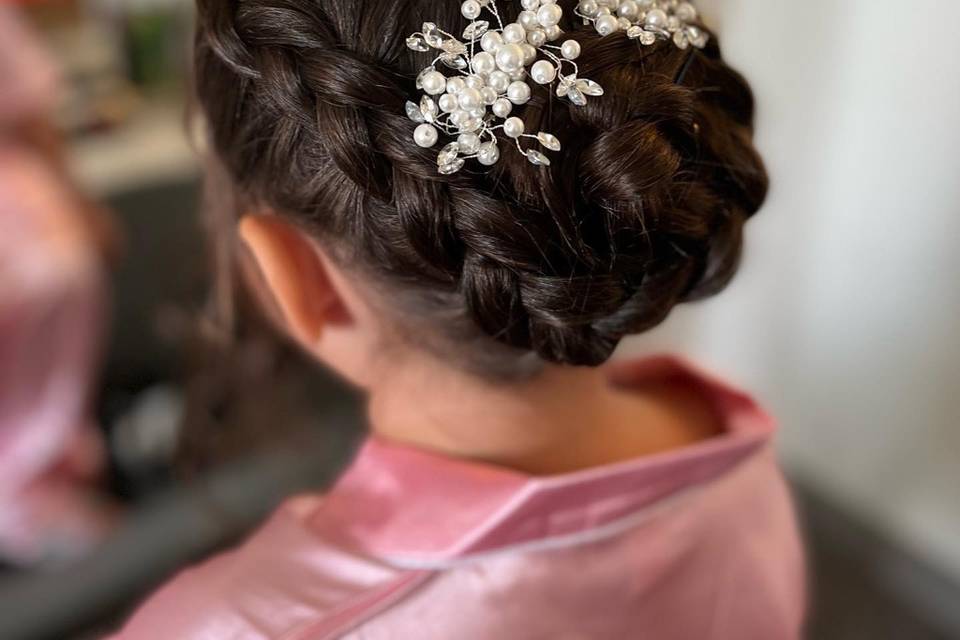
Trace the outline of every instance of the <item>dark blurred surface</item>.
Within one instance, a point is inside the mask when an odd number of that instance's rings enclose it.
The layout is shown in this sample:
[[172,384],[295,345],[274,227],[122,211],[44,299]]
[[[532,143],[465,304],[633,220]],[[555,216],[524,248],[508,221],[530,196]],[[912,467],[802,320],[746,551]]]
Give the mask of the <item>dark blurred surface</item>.
[[194,312],[201,308],[207,288],[207,258],[197,207],[199,183],[193,182],[173,182],[145,187],[112,195],[108,203],[120,221],[128,250],[115,271],[113,281],[115,301],[111,331],[111,346],[106,366],[104,382],[108,390],[135,390],[168,376],[179,366],[182,356],[163,335],[162,320],[166,314]]
[[811,573],[811,615],[808,637],[814,640],[955,640],[960,637],[960,587],[935,568],[925,564],[818,495],[798,486],[796,490],[799,507],[807,532]]

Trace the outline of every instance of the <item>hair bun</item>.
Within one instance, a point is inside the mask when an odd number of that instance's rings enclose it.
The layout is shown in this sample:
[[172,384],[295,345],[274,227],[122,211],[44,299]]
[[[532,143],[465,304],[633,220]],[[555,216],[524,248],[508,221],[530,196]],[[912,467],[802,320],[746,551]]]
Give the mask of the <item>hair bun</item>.
[[[367,270],[396,301],[409,335],[447,334],[447,352],[471,331],[484,337],[476,347],[465,347],[467,362],[487,361],[492,339],[512,349],[496,351],[496,359],[533,352],[548,362],[597,366],[609,357],[623,337],[655,327],[677,304],[719,291],[736,272],[744,225],[764,201],[768,179],[752,141],[753,98],[746,82],[723,62],[714,36],[704,50],[681,50],[669,43],[644,48],[624,37],[602,37],[571,22],[563,27],[581,45],[580,72],[602,84],[606,95],[574,109],[540,86],[523,109],[528,129],[556,131],[565,144],[550,167],[536,167],[505,143],[499,163],[488,171],[463,170],[452,176],[437,175],[436,153],[411,143],[413,126],[402,113],[425,57],[405,49],[405,35],[419,28],[426,3],[415,0],[360,4],[355,0],[325,2],[248,0],[238,9],[224,0],[202,0],[198,42],[198,90],[212,128],[216,149],[246,193],[310,225],[348,263]],[[459,3],[430,3],[430,17],[445,24],[459,24]],[[426,319],[440,331],[418,331]]]

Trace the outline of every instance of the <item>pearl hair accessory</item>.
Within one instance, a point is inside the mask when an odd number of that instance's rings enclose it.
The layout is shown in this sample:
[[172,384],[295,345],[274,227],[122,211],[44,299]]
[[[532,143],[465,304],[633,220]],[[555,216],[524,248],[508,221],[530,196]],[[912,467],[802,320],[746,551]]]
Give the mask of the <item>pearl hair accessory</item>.
[[[603,88],[594,81],[577,77],[579,69],[574,60],[580,56],[580,44],[572,39],[559,45],[549,44],[560,40],[563,34],[559,26],[564,10],[553,0],[520,0],[523,9],[515,23],[504,24],[494,0],[464,0],[460,11],[470,22],[459,39],[428,22],[405,42],[409,48],[417,52],[438,51],[437,58],[417,76],[416,86],[424,92],[419,104],[408,100],[406,107],[407,116],[417,124],[413,139],[419,147],[430,148],[437,144],[440,132],[457,138],[442,148],[437,159],[439,173],[446,175],[458,172],[468,159],[477,159],[484,167],[496,164],[500,157],[496,130],[515,141],[518,150],[534,165],[549,166],[552,161],[542,152],[534,148],[523,149],[521,139],[534,139],[546,150],[559,151],[562,145],[557,137],[547,132],[527,133],[524,120],[511,115],[515,107],[526,104],[532,98],[528,78],[541,85],[550,85],[559,79],[556,94],[579,106],[585,105],[589,96],[603,96]],[[438,63],[458,74],[449,77],[438,71]],[[489,20],[480,19],[486,10],[497,23],[493,29]]]
[[628,38],[637,39],[642,45],[652,45],[658,40],[673,40],[674,44],[681,49],[686,49],[691,46],[700,49],[705,47],[709,39],[708,34],[692,23],[697,20],[698,14],[692,3],[679,0],[581,0],[575,10],[575,14],[583,19],[585,25],[592,23],[602,37],[621,31],[625,32]]
[[[438,56],[417,76],[416,87],[424,92],[419,104],[408,100],[405,113],[417,125],[413,140],[423,149],[437,145],[441,132],[457,139],[444,146],[437,157],[438,171],[445,176],[460,171],[468,159],[477,159],[483,166],[492,166],[500,160],[497,131],[514,140],[519,151],[534,165],[549,166],[551,161],[541,150],[520,146],[521,138],[535,139],[546,150],[561,151],[560,139],[548,132],[527,133],[524,121],[513,114],[514,108],[526,104],[532,96],[528,78],[541,85],[557,83],[555,94],[577,106],[586,106],[588,96],[603,96],[604,90],[597,82],[578,77],[581,45],[571,38],[556,46],[563,34],[559,25],[564,13],[556,0],[520,0],[522,9],[515,23],[503,23],[495,0],[463,0],[460,13],[470,21],[459,39],[427,21],[420,32],[407,37],[406,46],[417,52],[438,51]],[[681,49],[706,47],[710,36],[694,23],[699,15],[691,2],[680,0],[580,0],[574,12],[587,25],[591,24],[602,37],[620,32],[646,46],[661,40],[670,40]],[[438,70],[438,64],[458,74],[450,77]],[[482,18],[484,10],[495,19],[496,25]]]

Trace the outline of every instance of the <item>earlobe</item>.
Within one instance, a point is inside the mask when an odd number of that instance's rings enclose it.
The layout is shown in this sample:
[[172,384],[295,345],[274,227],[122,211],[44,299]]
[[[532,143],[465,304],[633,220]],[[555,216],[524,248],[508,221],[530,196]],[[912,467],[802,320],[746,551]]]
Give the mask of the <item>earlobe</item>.
[[323,261],[314,245],[304,232],[277,216],[258,214],[244,216],[239,225],[239,236],[255,269],[255,288],[267,307],[272,308],[283,329],[305,347],[311,348],[318,343],[326,324],[334,318],[340,305]]

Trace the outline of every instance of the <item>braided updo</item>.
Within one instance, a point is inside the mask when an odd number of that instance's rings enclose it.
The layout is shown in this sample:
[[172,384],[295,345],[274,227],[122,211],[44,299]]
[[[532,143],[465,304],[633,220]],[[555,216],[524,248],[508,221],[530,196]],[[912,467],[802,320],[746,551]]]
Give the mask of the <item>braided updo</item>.
[[[490,169],[473,163],[455,176],[438,175],[435,150],[421,149],[412,141],[413,124],[404,115],[404,102],[417,94],[414,77],[431,60],[406,48],[404,39],[427,19],[455,32],[467,24],[454,0],[200,0],[196,49],[196,90],[212,134],[214,149],[244,203],[266,205],[304,226],[350,268],[362,269],[382,289],[406,335],[450,352],[459,349],[466,364],[490,372],[531,360],[595,366],[607,360],[623,337],[657,326],[677,304],[717,292],[733,277],[741,250],[743,225],[763,202],[769,181],[752,142],[753,99],[746,81],[723,62],[714,36],[704,51],[681,50],[668,41],[646,48],[622,36],[603,37],[575,23],[572,0],[563,0],[566,36],[582,43],[581,73],[603,85],[606,95],[578,108],[556,98],[548,88],[536,87],[522,114],[528,130],[554,131],[565,145],[550,167],[535,167],[506,143],[499,163]],[[515,19],[520,3],[502,2],[506,19]]]

